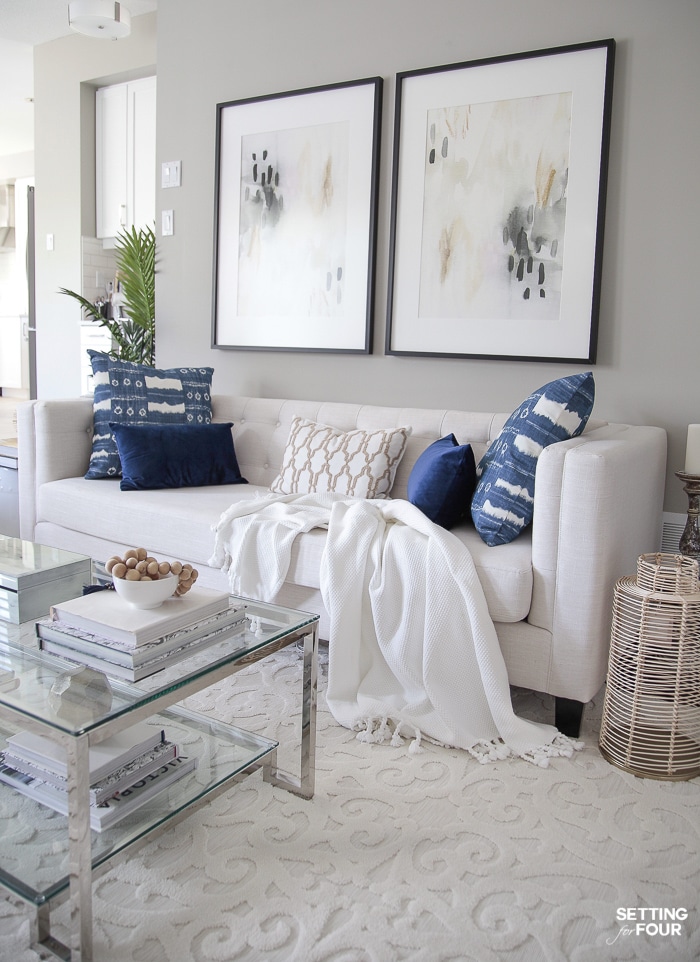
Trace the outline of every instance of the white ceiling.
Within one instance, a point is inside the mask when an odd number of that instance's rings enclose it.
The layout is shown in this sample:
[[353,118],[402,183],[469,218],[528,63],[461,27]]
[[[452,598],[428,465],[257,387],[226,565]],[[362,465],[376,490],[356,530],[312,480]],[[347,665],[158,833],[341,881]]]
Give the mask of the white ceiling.
[[[0,157],[33,150],[33,47],[71,34],[68,22],[68,0],[0,0]],[[125,0],[124,5],[134,17],[156,10],[158,0]]]

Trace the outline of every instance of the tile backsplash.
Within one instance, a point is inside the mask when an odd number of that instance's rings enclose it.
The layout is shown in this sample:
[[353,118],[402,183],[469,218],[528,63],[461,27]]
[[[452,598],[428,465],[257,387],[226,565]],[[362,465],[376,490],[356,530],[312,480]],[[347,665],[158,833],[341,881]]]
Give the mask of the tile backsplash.
[[98,299],[106,296],[108,283],[113,282],[116,272],[116,259],[114,249],[104,249],[102,240],[90,237],[82,237],[82,295],[93,303]]

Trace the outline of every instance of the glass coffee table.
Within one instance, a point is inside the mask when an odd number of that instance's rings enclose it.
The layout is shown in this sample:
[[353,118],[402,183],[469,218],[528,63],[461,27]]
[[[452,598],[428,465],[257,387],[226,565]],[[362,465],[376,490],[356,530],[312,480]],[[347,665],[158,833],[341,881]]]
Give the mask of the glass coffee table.
[[[68,701],[57,699],[55,685],[79,667],[38,650],[33,622],[8,626],[0,645],[0,670],[5,672],[6,685],[0,688],[0,748],[8,735],[22,729],[48,736],[65,749],[68,774],[68,816],[62,816],[0,783],[0,885],[32,907],[32,945],[70,962],[89,962],[93,957],[92,912],[92,879],[114,858],[159,828],[173,823],[195,804],[261,768],[264,780],[308,799],[314,793],[317,682],[318,616],[270,604],[234,598],[246,607],[247,618],[210,646],[132,685],[110,678],[98,695],[72,695]],[[278,743],[178,705],[183,700],[293,643],[304,653],[301,674],[301,737],[298,775],[280,770],[277,764]],[[197,768],[112,827],[97,833],[90,829],[88,748],[146,719],[197,757]],[[50,907],[69,898],[69,946],[51,935]]]

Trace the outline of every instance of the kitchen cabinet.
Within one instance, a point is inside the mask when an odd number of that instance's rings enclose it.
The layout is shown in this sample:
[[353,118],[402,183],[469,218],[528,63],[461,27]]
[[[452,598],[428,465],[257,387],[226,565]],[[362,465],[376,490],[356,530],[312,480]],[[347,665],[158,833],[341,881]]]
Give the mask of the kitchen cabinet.
[[96,92],[96,233],[99,238],[111,238],[124,228],[152,226],[155,222],[156,142],[156,77],[99,88]]

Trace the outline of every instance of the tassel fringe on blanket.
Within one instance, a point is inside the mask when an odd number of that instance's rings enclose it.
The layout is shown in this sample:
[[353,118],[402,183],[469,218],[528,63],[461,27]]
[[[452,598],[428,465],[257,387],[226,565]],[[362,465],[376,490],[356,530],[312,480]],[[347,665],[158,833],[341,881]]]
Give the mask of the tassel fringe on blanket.
[[[520,757],[542,768],[547,768],[551,757],[572,757],[574,752],[582,750],[585,746],[584,742],[558,733],[551,743],[542,745],[528,752],[516,755],[501,739],[477,742],[465,750],[481,764],[485,764],[513,757]],[[364,719],[354,727],[359,730],[356,737],[359,741],[367,743],[384,744],[388,742],[393,747],[402,747],[405,738],[411,739],[408,749],[409,754],[419,754],[423,752],[421,731],[405,723],[387,717]],[[435,738],[426,740],[436,743]],[[443,747],[454,747],[449,744]]]
[[273,602],[286,577],[296,536],[317,527],[328,529],[320,570],[320,589],[330,622],[327,703],[336,721],[367,742],[401,744],[403,737],[411,737],[409,752],[420,752],[422,739],[464,750],[483,763],[516,756],[545,768],[553,756],[570,757],[583,744],[560,734],[555,727],[522,719],[514,714],[505,664],[479,579],[468,549],[454,535],[431,522],[408,501],[350,499],[332,494],[269,496],[232,505],[215,525],[215,551],[209,563],[226,571],[233,593]]

